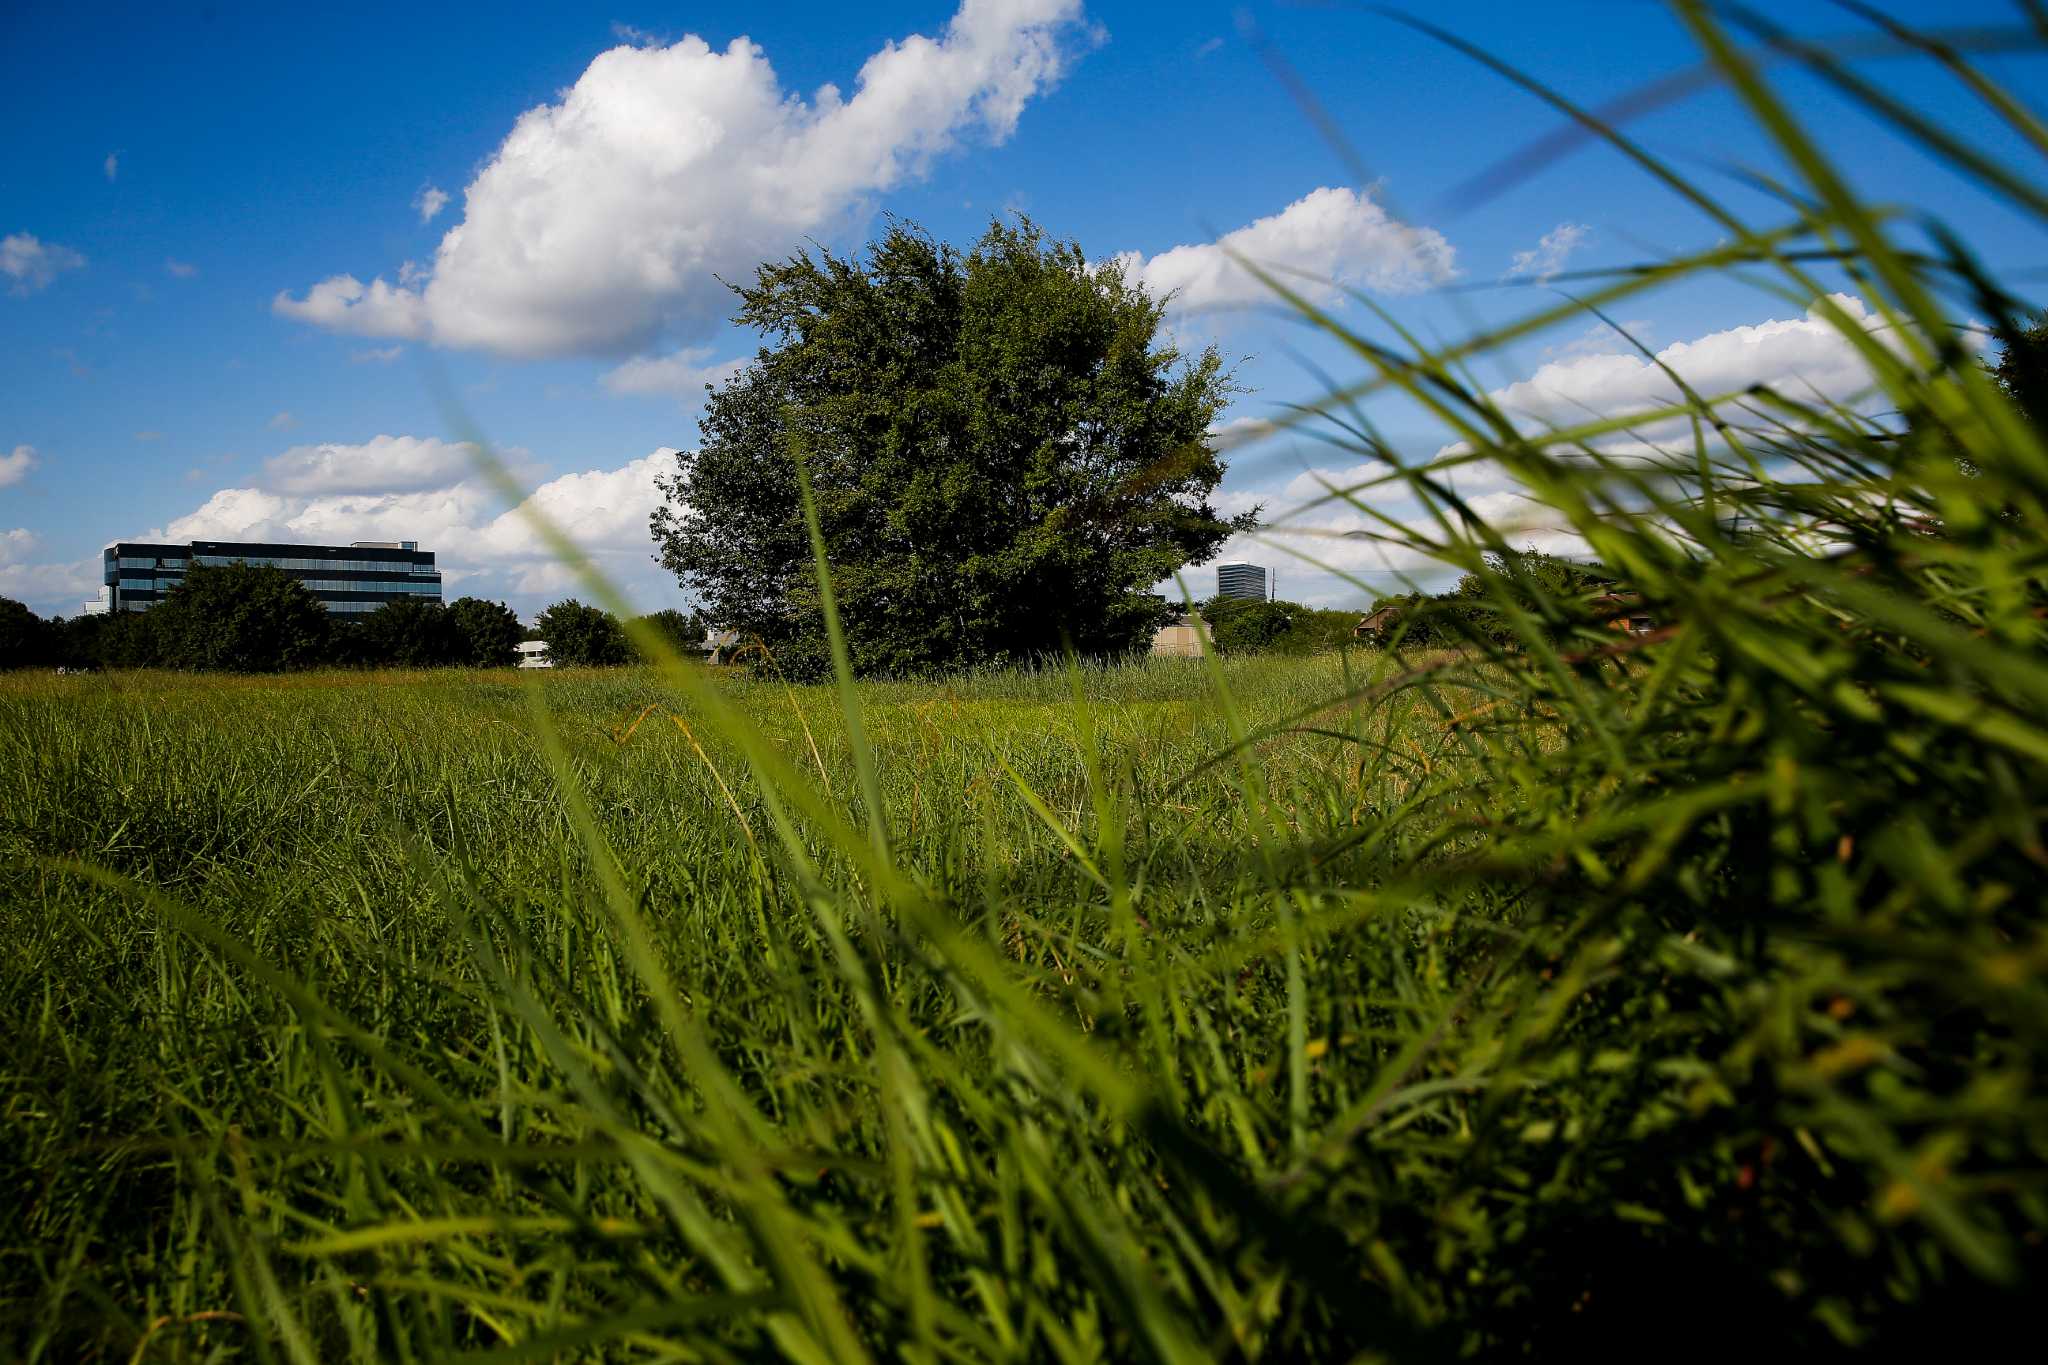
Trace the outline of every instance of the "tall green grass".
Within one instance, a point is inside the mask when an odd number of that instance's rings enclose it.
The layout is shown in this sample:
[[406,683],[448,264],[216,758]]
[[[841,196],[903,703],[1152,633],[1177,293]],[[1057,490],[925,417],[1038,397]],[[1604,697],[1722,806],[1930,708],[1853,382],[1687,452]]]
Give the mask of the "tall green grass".
[[[202,680],[155,675],[0,682],[0,1183],[0,1342],[23,1359],[1194,1359],[1914,1348],[2027,1324],[2048,1213],[2048,1121],[2036,1082],[2048,1023],[2040,822],[2048,748],[2042,438],[1987,380],[1959,324],[2012,312],[1952,237],[1909,251],[1911,224],[1861,203],[1769,87],[1760,58],[1799,63],[2030,214],[2044,206],[2024,169],[1987,162],[1813,50],[1682,5],[1711,78],[1737,92],[1793,171],[1780,221],[1750,224],[1595,115],[1546,98],[1698,207],[1718,247],[1586,286],[1585,296],[1444,349],[1295,306],[1354,350],[1363,377],[1305,414],[1393,471],[1330,496],[1370,515],[1399,493],[1426,514],[1382,524],[1390,545],[1478,575],[1494,611],[1457,651],[1144,665],[794,689],[689,668],[587,675]],[[1684,395],[1666,410],[1532,433],[1502,414],[1470,372],[1489,349],[1696,275],[1728,272],[1804,309],[1841,281],[1884,318],[1877,333],[1818,303],[1872,367],[1867,402],[1825,406],[1796,391]],[[1455,488],[1482,464],[1528,488],[1652,605],[1661,629],[1625,639],[1533,579]],[[1426,467],[1405,466],[1349,405],[1381,389],[1425,406],[1462,445]],[[2048,149],[2031,114],[1940,52],[2025,140]]]

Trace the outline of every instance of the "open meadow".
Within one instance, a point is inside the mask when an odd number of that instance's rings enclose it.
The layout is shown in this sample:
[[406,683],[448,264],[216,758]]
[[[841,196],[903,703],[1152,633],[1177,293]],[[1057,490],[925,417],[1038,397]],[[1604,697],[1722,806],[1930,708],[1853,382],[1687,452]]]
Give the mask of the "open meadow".
[[[1297,1181],[1370,1113],[1422,1100],[1379,1092],[1393,1016],[1436,1016],[1452,1000],[1443,924],[1375,913],[1346,870],[1372,860],[1338,847],[1362,810],[1403,800],[1409,770],[1445,760],[1445,725],[1416,701],[1378,710],[1364,728],[1392,742],[1380,755],[1310,732],[1266,740],[1252,765],[1201,767],[1232,735],[1201,660],[864,686],[860,698],[877,818],[833,691],[733,679],[720,684],[805,785],[879,838],[900,881],[881,887],[823,838],[777,852],[776,819],[734,748],[652,671],[316,674],[238,679],[169,674],[0,678],[0,857],[5,953],[0,1322],[27,1355],[129,1347],[160,1323],[166,1355],[241,1336],[219,1317],[253,1283],[316,1356],[401,1339],[440,1349],[564,1333],[602,1307],[650,1330],[710,1315],[771,1324],[781,1277],[856,1328],[926,1329],[994,1353],[1100,1353],[1140,1308],[1172,1324],[1145,1262],[1160,1253],[1234,1260],[1232,1189],[1161,1221],[1163,1183],[1130,1128],[1184,1112],[1244,1172]],[[1251,727],[1296,716],[1383,661],[1354,656],[1233,663],[1219,674]],[[70,859],[133,878],[137,887],[81,876]]]
[[[654,670],[303,674],[241,679],[154,673],[0,678],[0,1030],[11,1040],[0,1084],[0,1333],[21,1359],[473,1359],[855,1357],[893,1338],[972,1358],[1281,1357],[1368,1348],[1428,1357],[1515,1341],[1536,1349],[1616,1349],[1701,1295],[1743,1305],[1741,1326],[1821,1346],[1887,1321],[1895,1340],[1929,1319],[1901,1306],[2006,1301],[1942,1266],[1911,1215],[1935,1168],[1887,1148],[1886,1124],[1936,1128],[1947,1160],[2012,1160],[2035,1132],[1996,1045],[1955,1081],[1893,1052],[1929,982],[1909,971],[1855,975],[1882,938],[1769,940],[1770,859],[1729,860],[1751,828],[1740,799],[1664,809],[1631,869],[1602,863],[1598,792],[1565,790],[1574,760],[1554,719],[1504,725],[1480,662],[1453,688],[1432,679],[1456,658],[1363,651],[1305,659],[1181,660],[833,688]],[[2034,1254],[1999,1233],[2005,1214],[1951,1204],[1950,1245],[1994,1281]],[[1996,957],[2015,990],[2036,971],[1986,923],[1916,965],[1938,979]],[[1696,906],[1759,898],[1748,929],[1641,892],[1690,884]],[[1488,816],[1518,812],[1528,849],[1486,843]],[[1722,851],[1654,868],[1654,847],[1688,837]],[[1621,691],[1644,676],[1619,655],[1586,675]]]

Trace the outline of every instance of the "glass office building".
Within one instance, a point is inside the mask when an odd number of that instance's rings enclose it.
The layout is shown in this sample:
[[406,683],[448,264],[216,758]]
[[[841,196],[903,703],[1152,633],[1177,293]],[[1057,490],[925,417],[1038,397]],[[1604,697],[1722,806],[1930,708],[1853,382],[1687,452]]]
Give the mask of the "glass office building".
[[1227,599],[1267,600],[1269,593],[1268,571],[1265,567],[1248,563],[1219,564],[1217,571],[1217,597]]
[[356,542],[347,546],[195,541],[186,544],[118,543],[103,551],[103,596],[110,611],[143,611],[162,599],[194,564],[223,566],[239,562],[280,568],[299,580],[332,613],[368,613],[391,601],[409,597],[441,602],[442,583],[433,552],[419,550],[416,542]]

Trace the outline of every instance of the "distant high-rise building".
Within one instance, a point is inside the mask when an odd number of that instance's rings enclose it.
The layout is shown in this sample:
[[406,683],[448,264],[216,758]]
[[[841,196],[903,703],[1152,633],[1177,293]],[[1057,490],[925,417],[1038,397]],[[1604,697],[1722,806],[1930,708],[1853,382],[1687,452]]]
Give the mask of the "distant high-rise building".
[[1226,599],[1266,600],[1269,595],[1269,576],[1266,567],[1248,563],[1219,564],[1217,571],[1217,596]]
[[433,552],[419,550],[416,542],[355,542],[347,546],[195,541],[186,544],[118,543],[103,551],[104,598],[110,611],[144,611],[156,603],[183,579],[191,565],[225,566],[236,562],[280,568],[297,579],[332,613],[368,613],[393,600],[412,598],[441,602],[442,583]]

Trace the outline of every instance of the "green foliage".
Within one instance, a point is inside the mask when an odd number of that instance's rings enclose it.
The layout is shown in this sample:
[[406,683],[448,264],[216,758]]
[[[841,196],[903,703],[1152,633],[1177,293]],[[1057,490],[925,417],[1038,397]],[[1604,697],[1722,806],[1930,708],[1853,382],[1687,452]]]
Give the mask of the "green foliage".
[[551,660],[558,666],[607,666],[629,662],[631,651],[626,633],[617,618],[600,608],[589,606],[575,599],[568,599],[546,608],[536,619],[535,634],[547,644]]
[[53,624],[42,619],[20,602],[0,596],[0,670],[44,666],[51,662],[57,648],[57,631]]
[[2037,427],[2048,428],[2048,311],[2042,311],[2022,321],[2016,320],[2002,329],[1998,337],[2000,352],[1990,370],[2002,390]]
[[267,672],[318,665],[328,659],[332,629],[327,611],[299,581],[279,568],[237,563],[223,566],[196,565],[146,614],[154,661],[173,668],[249,672]]
[[[668,608],[638,617],[631,625],[656,634],[676,654],[693,655],[699,652],[707,634],[707,624],[700,613]],[[636,648],[634,654],[642,662],[657,662],[645,650]]]
[[71,668],[124,668],[161,666],[164,658],[152,613],[117,613],[82,615],[66,619],[59,628],[59,662]]
[[1293,603],[1263,600],[1218,598],[1203,605],[1200,610],[1216,649],[1223,654],[1255,653],[1273,647],[1280,638],[1288,634],[1304,609]]
[[1308,655],[1339,650],[1349,645],[1360,614],[1354,610],[1324,610],[1284,601],[1219,598],[1200,604],[1197,610],[1207,624],[1216,650],[1227,655],[1268,652],[1292,655]]
[[1160,337],[1162,307],[1112,265],[1091,265],[1077,244],[1054,242],[1028,221],[995,225],[964,255],[899,222],[859,260],[807,253],[762,269],[739,292],[738,320],[768,340],[750,367],[709,397],[700,449],[682,452],[652,524],[665,564],[720,625],[766,641],[786,672],[819,673],[827,667],[824,620],[798,495],[799,458],[813,487],[852,665],[858,673],[900,673],[1055,655],[1068,646],[1092,655],[1139,648],[1166,613],[1152,587],[1184,565],[1209,559],[1235,527],[1207,502],[1224,470],[1205,435],[1232,389],[1215,351],[1187,358]]
[[457,645],[453,662],[471,667],[486,668],[510,667],[517,662],[517,646],[525,637],[525,629],[516,614],[503,603],[465,596],[449,604],[446,610],[456,635]]
[[450,611],[437,602],[410,596],[389,601],[347,624],[346,661],[381,667],[423,668],[446,666],[465,661],[466,643]]

